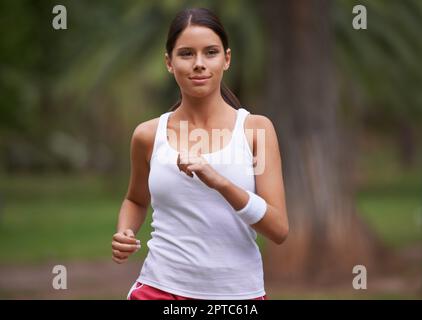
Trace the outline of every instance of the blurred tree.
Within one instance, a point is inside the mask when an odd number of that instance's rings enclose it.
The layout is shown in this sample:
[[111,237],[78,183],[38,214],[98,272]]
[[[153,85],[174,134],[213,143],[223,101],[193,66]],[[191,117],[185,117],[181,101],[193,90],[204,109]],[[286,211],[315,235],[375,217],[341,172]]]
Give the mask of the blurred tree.
[[[348,106],[353,112],[349,112],[349,116],[355,116],[354,127],[362,127],[361,122],[366,127],[388,136],[392,136],[397,142],[397,150],[404,167],[414,165],[417,146],[422,147],[417,140],[417,135],[422,119],[422,92],[419,87],[422,80],[422,42],[417,40],[422,26],[422,2],[417,0],[398,1],[366,0],[362,1],[350,0],[335,1],[333,16],[335,27],[336,49],[338,64],[341,69],[342,79],[349,77],[342,85],[341,90],[343,96],[342,104]],[[368,17],[368,29],[363,31],[356,31],[351,26],[351,17],[352,7],[358,4],[366,5]],[[362,94],[360,98],[354,100],[353,95],[358,92]],[[355,86],[357,90],[351,89],[351,85]]]
[[[73,96],[73,108],[82,111],[77,116],[90,123],[85,129],[91,155],[91,164],[100,163],[105,153],[95,151],[100,139],[108,141],[107,145],[115,167],[119,168],[127,166],[127,159],[120,155],[128,153],[121,146],[127,147],[129,140],[127,139],[136,124],[165,112],[178,99],[178,88],[172,76],[166,71],[164,62],[165,42],[170,22],[178,11],[185,7],[204,6],[212,9],[220,16],[227,29],[234,58],[230,71],[225,76],[225,80],[236,94],[253,99],[253,95],[260,80],[263,54],[260,21],[256,14],[252,3],[246,4],[239,0],[225,3],[221,1],[203,1],[161,2],[127,1],[118,5],[111,6],[102,2],[72,4],[68,9],[75,17],[67,41],[73,44],[66,65],[66,72],[61,79],[60,84],[62,96]],[[245,62],[241,59],[246,51],[255,57],[255,63],[248,68],[243,67]],[[95,5],[95,17],[87,19],[83,12],[92,12]],[[257,45],[251,46],[251,41]]]
[[266,111],[276,125],[280,140],[286,189],[286,197],[291,230],[288,240],[280,247],[271,243],[267,244],[264,263],[268,280],[276,281],[287,278],[303,277],[308,281],[323,279],[335,281],[336,276],[349,277],[354,265],[362,264],[369,268],[373,265],[377,252],[376,243],[356,213],[352,175],[354,162],[353,144],[350,144],[339,122],[338,107],[338,87],[336,83],[331,0],[286,0],[284,1],[266,1],[263,8],[271,47],[267,62],[267,96]]
[[16,166],[22,169],[37,170],[54,167],[57,162],[48,145],[48,137],[58,123],[55,121],[53,87],[54,81],[61,69],[60,58],[63,46],[62,38],[51,27],[53,2],[48,0],[40,1],[31,1],[27,0],[2,2],[0,6],[1,28],[5,31],[0,41],[0,94],[1,98],[0,117],[0,131],[1,135],[0,146],[2,159],[1,160],[8,170],[13,170]]
[[[114,172],[128,164],[129,135],[136,124],[164,112],[177,98],[178,88],[164,67],[164,46],[168,27],[176,12],[184,7],[205,6],[215,10],[227,28],[233,53],[233,63],[225,79],[242,101],[252,102],[264,88],[262,68],[266,65],[268,90],[261,95],[268,97],[262,110],[272,118],[279,134],[283,159],[289,210],[293,231],[285,247],[277,248],[269,246],[268,275],[277,275],[281,264],[288,274],[311,274],[316,270],[330,270],[324,267],[337,264],[350,274],[351,265],[371,260],[374,251],[373,240],[355,215],[353,173],[356,144],[338,121],[345,105],[347,114],[356,117],[355,126],[364,118],[367,126],[383,130],[394,128],[405,158],[411,163],[415,143],[414,132],[421,120],[422,92],[419,88],[422,72],[420,57],[422,43],[418,40],[421,23],[422,2],[415,0],[390,2],[380,1],[359,1],[368,7],[368,31],[355,31],[352,27],[352,6],[358,2],[352,0],[330,1],[303,0],[265,1],[260,17],[256,2],[236,0],[230,1],[168,1],[160,2],[129,0],[125,1],[62,1],[68,10],[68,31],[54,31],[51,26],[53,2],[49,0],[37,1],[24,0],[0,2],[0,27],[5,31],[0,39],[0,145],[2,160],[15,168],[30,167],[85,169]],[[355,92],[363,95],[359,102]]]
[[[119,155],[128,151],[127,137],[136,123],[161,113],[177,98],[177,87],[173,79],[166,73],[163,62],[164,44],[168,26],[175,13],[183,7],[198,6],[210,7],[219,14],[228,31],[234,58],[230,71],[225,76],[225,80],[240,98],[258,111],[263,80],[264,51],[273,49],[266,45],[270,36],[263,30],[256,3],[238,0],[226,1],[176,1],[154,2],[131,0],[120,2],[107,2],[96,0],[85,2],[63,1],[68,10],[68,30],[56,31],[51,27],[53,0],[33,1],[2,1],[0,8],[2,30],[7,30],[0,40],[0,92],[1,96],[0,121],[2,162],[8,162],[8,169],[24,167],[52,169],[57,166],[72,169],[114,170],[128,165],[127,161]],[[404,163],[413,163],[418,141],[415,133],[421,118],[422,94],[418,86],[421,81],[421,41],[416,41],[421,19],[422,2],[415,0],[398,2],[372,1],[359,1],[368,7],[369,28],[363,32],[356,31],[351,27],[353,0],[335,1],[333,17],[335,26],[336,52],[341,72],[338,76],[341,102],[356,119],[352,127],[360,125],[362,118],[368,127],[395,133]],[[57,147],[57,136],[66,136],[66,141],[73,141],[73,148]],[[362,93],[358,109],[350,101],[356,91]]]

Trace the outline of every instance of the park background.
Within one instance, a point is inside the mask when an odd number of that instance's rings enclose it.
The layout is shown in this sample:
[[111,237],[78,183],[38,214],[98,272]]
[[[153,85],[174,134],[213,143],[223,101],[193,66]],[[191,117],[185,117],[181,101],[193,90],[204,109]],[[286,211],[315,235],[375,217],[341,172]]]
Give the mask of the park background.
[[[147,251],[146,241],[150,238],[151,207],[146,221],[138,235],[143,247],[122,266],[111,262],[111,238],[114,233],[119,209],[127,190],[129,174],[129,147],[132,133],[137,124],[165,113],[178,98],[177,85],[164,66],[165,41],[170,21],[178,11],[187,7],[208,7],[218,14],[227,30],[232,51],[232,64],[223,79],[249,111],[268,116],[276,127],[280,142],[290,227],[289,239],[279,247],[258,236],[264,260],[266,288],[270,299],[422,299],[422,59],[422,2],[417,0],[393,1],[312,0],[254,1],[138,1],[60,1],[67,8],[67,30],[54,30],[52,26],[54,1],[9,0],[0,2],[0,206],[0,299],[124,299],[139,271]],[[367,290],[355,290],[352,285],[354,265],[365,265],[367,272]],[[67,269],[67,290],[53,290],[54,265],[64,265]],[[354,30],[352,23],[355,5],[365,5],[367,12],[367,29]]]

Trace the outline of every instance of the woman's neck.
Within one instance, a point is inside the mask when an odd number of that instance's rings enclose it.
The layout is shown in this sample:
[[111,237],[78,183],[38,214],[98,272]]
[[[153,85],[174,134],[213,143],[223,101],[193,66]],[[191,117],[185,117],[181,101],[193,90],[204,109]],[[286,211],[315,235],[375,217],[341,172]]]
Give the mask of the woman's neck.
[[195,126],[206,126],[209,121],[214,117],[228,111],[226,110],[232,107],[226,103],[221,95],[220,91],[218,89],[216,92],[206,97],[198,98],[182,94],[182,101],[180,106],[176,110],[180,117],[188,121],[190,125]]

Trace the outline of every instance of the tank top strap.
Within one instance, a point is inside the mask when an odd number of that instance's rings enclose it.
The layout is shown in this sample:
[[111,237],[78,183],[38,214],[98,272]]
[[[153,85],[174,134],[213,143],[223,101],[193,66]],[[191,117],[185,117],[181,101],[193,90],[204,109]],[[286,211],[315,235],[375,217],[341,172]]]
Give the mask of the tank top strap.
[[157,128],[156,139],[156,143],[166,143],[167,137],[167,129],[168,119],[172,112],[170,111],[165,113],[160,116],[159,123]]
[[172,112],[170,111],[160,115],[158,124],[154,140],[154,144],[152,154],[152,159],[154,157],[157,151],[161,146],[166,145],[167,141],[167,127],[168,119],[170,115]]
[[235,126],[234,131],[235,134],[239,136],[240,135],[244,134],[244,123],[247,116],[250,112],[243,108],[239,108]]

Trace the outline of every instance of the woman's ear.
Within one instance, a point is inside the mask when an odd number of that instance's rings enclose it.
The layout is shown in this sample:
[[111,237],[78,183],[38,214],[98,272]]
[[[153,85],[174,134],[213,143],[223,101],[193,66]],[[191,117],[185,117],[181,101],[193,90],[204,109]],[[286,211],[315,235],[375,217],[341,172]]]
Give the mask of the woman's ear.
[[170,57],[169,56],[166,52],[165,54],[165,60],[166,66],[168,70],[168,72],[173,73],[173,69]]
[[228,70],[229,66],[230,66],[231,56],[231,50],[229,47],[226,51],[225,56],[225,61],[224,70]]

